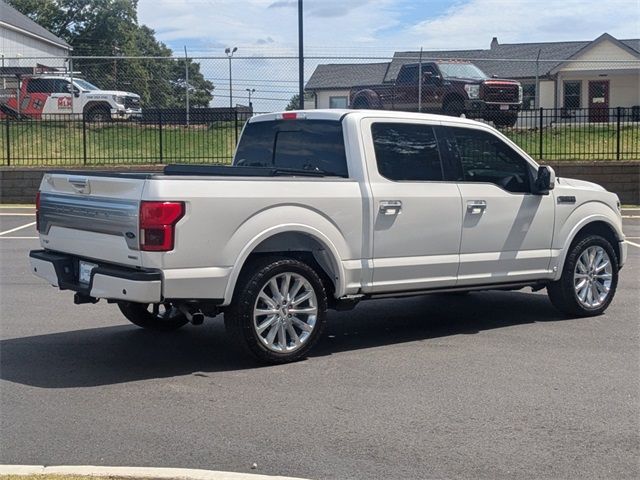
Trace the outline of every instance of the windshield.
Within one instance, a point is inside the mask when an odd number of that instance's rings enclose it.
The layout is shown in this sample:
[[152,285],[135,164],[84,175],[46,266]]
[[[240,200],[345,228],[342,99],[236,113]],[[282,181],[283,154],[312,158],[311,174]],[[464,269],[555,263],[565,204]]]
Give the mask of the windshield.
[[480,80],[488,78],[486,74],[476,66],[472,64],[454,63],[439,63],[438,65],[444,77],[455,78],[461,78],[478,79]]
[[85,90],[98,90],[100,89],[96,86],[85,80],[79,79],[74,79],[74,84],[78,87]]

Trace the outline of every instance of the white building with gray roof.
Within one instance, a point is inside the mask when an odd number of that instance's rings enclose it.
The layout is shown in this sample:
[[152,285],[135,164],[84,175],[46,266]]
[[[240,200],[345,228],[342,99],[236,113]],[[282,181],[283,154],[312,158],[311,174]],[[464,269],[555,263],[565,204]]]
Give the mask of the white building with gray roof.
[[[571,110],[596,106],[629,107],[640,105],[640,39],[619,40],[606,33],[592,41],[585,41],[501,44],[494,37],[489,49],[465,50],[396,52],[390,62],[368,64],[360,63],[319,65],[307,83],[306,90],[315,94],[315,108],[342,108],[350,103],[349,92],[353,87],[386,83],[393,84],[402,64],[441,59],[469,60],[489,75],[518,80],[522,83],[524,91],[523,109],[532,109],[537,106],[562,109],[570,114]],[[536,84],[539,95],[536,99]]]
[[72,49],[69,44],[15,9],[6,3],[0,0],[0,59],[2,63],[1,67],[34,67],[41,65],[48,67],[64,67],[64,60]]

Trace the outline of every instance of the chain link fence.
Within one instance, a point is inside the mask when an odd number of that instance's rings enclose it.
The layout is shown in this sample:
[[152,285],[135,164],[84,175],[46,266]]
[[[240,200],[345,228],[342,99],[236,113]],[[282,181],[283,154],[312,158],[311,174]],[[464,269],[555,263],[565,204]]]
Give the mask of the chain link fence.
[[[256,113],[298,108],[298,57],[288,56],[235,56],[214,57],[138,57],[2,58],[0,69],[0,165],[29,166],[190,163],[229,163],[244,123]],[[593,58],[577,60],[541,56],[536,51],[519,58],[493,58],[483,50],[464,52],[397,52],[392,56],[306,56],[304,108],[374,108],[428,112],[470,117],[497,126],[534,158],[551,160],[566,159],[638,160],[640,153],[640,59]]]

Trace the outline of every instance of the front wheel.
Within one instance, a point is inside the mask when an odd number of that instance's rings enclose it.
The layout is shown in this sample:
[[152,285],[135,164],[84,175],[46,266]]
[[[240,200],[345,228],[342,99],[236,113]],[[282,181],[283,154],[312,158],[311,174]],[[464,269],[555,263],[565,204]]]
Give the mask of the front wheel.
[[463,101],[458,99],[454,99],[449,101],[444,105],[443,112],[446,115],[456,117],[460,117],[465,111],[465,106]]
[[547,287],[548,294],[552,303],[558,310],[570,316],[586,317],[598,315],[604,312],[614,298],[618,280],[618,267],[616,254],[609,241],[599,235],[589,235],[575,242],[568,254],[560,280],[552,283]]
[[500,114],[492,121],[496,127],[508,127],[510,128],[515,126],[517,122],[518,116],[517,114]]
[[85,113],[85,118],[87,122],[94,123],[106,123],[111,122],[112,118],[111,117],[110,109],[105,106],[98,106],[100,107],[95,107]]
[[167,332],[176,330],[189,322],[186,316],[174,305],[170,303],[154,304],[145,304],[130,302],[118,302],[118,306],[123,315],[132,323],[142,328],[157,331]]
[[296,259],[279,257],[270,257],[257,260],[250,264],[239,279],[233,301],[225,313],[225,326],[235,341],[261,361],[274,364],[291,362],[304,358],[321,335],[326,321],[327,299],[326,291],[321,279],[314,269],[305,263]]

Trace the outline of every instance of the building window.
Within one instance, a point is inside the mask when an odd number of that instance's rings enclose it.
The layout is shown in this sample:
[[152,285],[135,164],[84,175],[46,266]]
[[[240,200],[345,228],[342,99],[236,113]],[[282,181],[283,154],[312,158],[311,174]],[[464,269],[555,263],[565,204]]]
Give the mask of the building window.
[[347,108],[348,104],[348,97],[346,96],[331,96],[329,99],[329,108],[336,108],[343,109]]
[[564,81],[564,102],[563,104],[565,109],[576,109],[580,108],[581,104],[581,81]]
[[523,83],[522,86],[523,91],[522,108],[524,110],[531,110],[535,108],[536,87],[535,83]]

